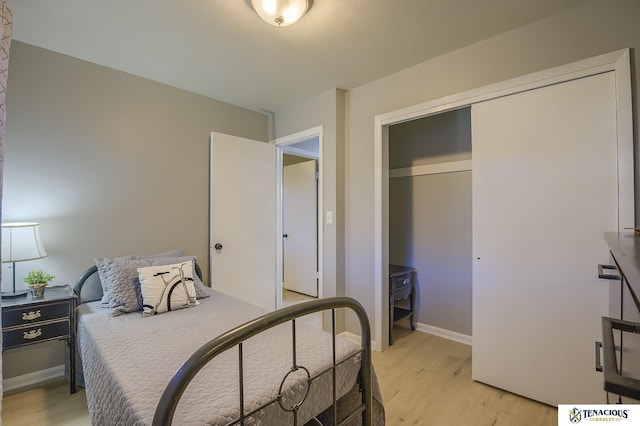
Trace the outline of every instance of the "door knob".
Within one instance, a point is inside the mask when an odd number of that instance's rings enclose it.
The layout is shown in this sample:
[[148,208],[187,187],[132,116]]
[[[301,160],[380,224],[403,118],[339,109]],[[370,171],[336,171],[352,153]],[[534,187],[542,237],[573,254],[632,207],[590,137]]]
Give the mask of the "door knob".
[[288,238],[288,234],[284,233],[286,234],[283,234],[283,238],[287,239]]
[[214,247],[216,251],[221,251],[223,247],[224,246],[220,243],[216,243]]

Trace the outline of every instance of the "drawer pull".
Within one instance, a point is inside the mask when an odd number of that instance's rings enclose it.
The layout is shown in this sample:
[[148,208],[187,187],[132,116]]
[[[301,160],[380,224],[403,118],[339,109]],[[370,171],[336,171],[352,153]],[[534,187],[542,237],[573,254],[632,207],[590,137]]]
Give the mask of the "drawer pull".
[[34,320],[41,317],[42,316],[40,310],[38,310],[35,312],[32,311],[27,313],[25,311],[22,315],[22,319],[25,320]]
[[28,332],[24,332],[23,335],[23,339],[28,340],[34,339],[42,335],[42,330],[40,329],[36,330],[31,330]]
[[597,371],[602,373],[603,369],[601,361],[601,353],[602,343],[597,341],[595,343],[595,364],[596,362],[595,369]]
[[621,280],[621,276],[619,275],[608,274],[604,273],[604,269],[613,270],[615,270],[619,269],[615,266],[613,265],[605,265],[599,264],[598,267],[598,278],[602,279],[615,280]]

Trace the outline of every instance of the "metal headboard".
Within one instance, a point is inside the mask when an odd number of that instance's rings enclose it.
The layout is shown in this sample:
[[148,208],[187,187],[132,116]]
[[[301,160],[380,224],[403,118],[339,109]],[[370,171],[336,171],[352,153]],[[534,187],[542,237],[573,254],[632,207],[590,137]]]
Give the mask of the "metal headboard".
[[[244,341],[266,330],[291,320],[293,343],[293,364],[291,372],[305,367],[297,366],[296,355],[296,330],[295,319],[305,315],[326,310],[332,310],[332,332],[333,360],[332,367],[309,379],[311,380],[331,370],[333,375],[333,425],[344,425],[358,416],[362,415],[362,425],[371,426],[373,417],[372,412],[373,405],[372,394],[371,333],[368,318],[362,305],[354,299],[346,297],[335,297],[316,300],[295,305],[271,312],[237,327],[213,339],[196,351],[175,374],[165,389],[156,408],[152,426],[166,426],[171,424],[178,403],[186,388],[199,371],[210,361],[218,355],[234,347],[238,346],[239,384],[240,398],[239,417],[229,425],[245,425],[248,417],[269,405],[280,401],[277,397],[249,413],[244,412],[243,365],[242,349]],[[336,370],[338,364],[336,360],[336,338],[335,311],[339,308],[348,308],[355,312],[359,320],[361,329],[361,349],[349,358],[362,354],[359,382],[362,396],[361,404],[351,413],[339,423],[337,419]],[[293,412],[294,425],[297,425],[297,411],[304,401],[303,399],[298,405],[284,410]]]

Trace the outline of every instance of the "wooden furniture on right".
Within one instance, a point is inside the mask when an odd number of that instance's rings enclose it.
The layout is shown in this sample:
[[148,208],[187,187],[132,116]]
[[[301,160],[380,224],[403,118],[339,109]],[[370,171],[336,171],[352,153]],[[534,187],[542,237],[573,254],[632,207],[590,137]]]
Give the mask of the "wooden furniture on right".
[[393,323],[402,319],[409,318],[411,329],[415,330],[414,320],[415,302],[415,269],[403,266],[389,265],[389,313],[390,317],[389,326],[389,345],[393,344]]
[[[602,318],[602,363],[597,362],[597,368],[604,373],[604,389],[607,393],[607,403],[611,394],[618,395],[617,401],[610,402],[637,403],[640,399],[640,249],[637,245],[640,241],[640,236],[630,232],[606,232],[605,239],[611,250],[612,265],[599,265],[599,278],[610,279],[609,306],[609,316]],[[596,360],[600,359],[600,344],[596,343]]]

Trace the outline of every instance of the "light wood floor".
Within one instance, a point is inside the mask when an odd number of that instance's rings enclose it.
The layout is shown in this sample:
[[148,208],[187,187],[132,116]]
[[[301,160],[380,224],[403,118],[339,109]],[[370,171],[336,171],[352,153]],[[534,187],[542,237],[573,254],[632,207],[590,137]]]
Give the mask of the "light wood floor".
[[[481,426],[486,425],[498,426],[557,425],[557,409],[475,382],[471,381],[471,347],[430,335],[396,326],[394,333],[394,344],[386,352],[373,354],[373,360],[385,405],[387,425]],[[4,396],[2,403],[2,418],[4,426],[23,425],[90,425],[84,391],[69,396],[67,382],[59,380],[32,389]]]
[[394,343],[386,352],[373,352],[373,362],[381,389],[385,408],[387,425],[478,426],[528,426],[557,425],[557,409],[471,380],[471,346],[415,331],[396,325],[394,329]]
[[78,392],[72,395],[69,394],[69,384],[64,380],[60,379],[18,393],[4,394],[2,402],[2,426],[45,426],[85,426],[91,424],[88,412],[85,394],[83,388],[78,388]]
[[317,300],[318,299],[307,295],[291,291],[283,288],[282,293],[283,302],[282,305],[283,307],[290,306],[295,304],[313,300]]

